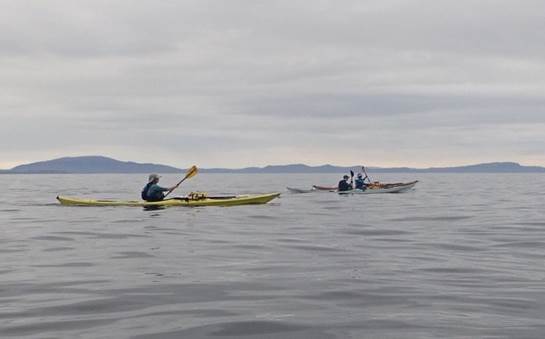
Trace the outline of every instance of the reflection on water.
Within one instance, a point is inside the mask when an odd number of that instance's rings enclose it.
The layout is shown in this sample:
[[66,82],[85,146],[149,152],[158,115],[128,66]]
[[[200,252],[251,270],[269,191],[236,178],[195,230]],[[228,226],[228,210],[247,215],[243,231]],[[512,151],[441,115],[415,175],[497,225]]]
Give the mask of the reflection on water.
[[[75,338],[330,338],[545,337],[545,205],[545,175],[500,175],[376,174],[377,179],[396,181],[420,180],[415,190],[403,194],[339,196],[333,193],[294,194],[286,193],[269,205],[232,207],[147,209],[124,207],[85,208],[60,206],[53,202],[57,194],[125,199],[137,197],[146,175],[1,175],[0,182],[4,192],[0,197],[0,251],[3,260],[0,269],[0,337]],[[309,187],[313,184],[331,185],[339,179],[333,175],[202,175],[189,180],[177,192],[207,191],[214,195],[279,191],[286,186]],[[177,181],[175,175],[164,175],[165,184]]]

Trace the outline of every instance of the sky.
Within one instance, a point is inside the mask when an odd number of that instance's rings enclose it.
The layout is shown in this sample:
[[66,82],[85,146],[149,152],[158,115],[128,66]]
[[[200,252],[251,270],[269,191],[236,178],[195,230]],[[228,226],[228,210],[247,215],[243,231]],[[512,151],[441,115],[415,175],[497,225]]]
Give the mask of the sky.
[[196,164],[203,167],[239,167],[289,163],[418,167],[459,165],[497,161],[509,161],[545,166],[545,24],[545,1],[539,0],[407,0],[205,1],[130,1],[51,1],[0,0],[0,168],[65,156],[103,155],[122,160],[161,163],[181,167]]

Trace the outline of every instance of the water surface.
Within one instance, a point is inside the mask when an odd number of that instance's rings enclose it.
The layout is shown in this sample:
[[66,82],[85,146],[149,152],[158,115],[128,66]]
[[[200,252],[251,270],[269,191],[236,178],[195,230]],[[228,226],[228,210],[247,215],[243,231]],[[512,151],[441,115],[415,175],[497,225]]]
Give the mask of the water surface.
[[[420,338],[458,338],[479,337],[502,338],[545,338],[545,175],[443,174],[403,174],[375,175],[376,179],[395,181],[421,180],[415,190],[401,194],[341,196],[332,193],[292,194],[285,192],[285,186],[308,187],[312,184],[334,184],[339,178],[335,175],[199,175],[183,186],[178,193],[197,190],[220,194],[284,191],[283,197],[267,205],[220,208],[173,208],[155,211],[126,207],[61,207],[54,201],[57,194],[106,198],[136,198],[145,182],[146,175],[1,175],[0,216],[0,336],[4,338]],[[175,183],[177,175],[164,175],[164,185]]]

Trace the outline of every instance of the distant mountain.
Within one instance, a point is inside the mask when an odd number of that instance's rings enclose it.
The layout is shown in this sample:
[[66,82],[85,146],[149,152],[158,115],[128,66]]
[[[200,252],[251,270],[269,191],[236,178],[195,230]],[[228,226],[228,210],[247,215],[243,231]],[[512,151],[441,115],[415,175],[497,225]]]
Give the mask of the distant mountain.
[[150,173],[154,172],[167,173],[178,173],[182,170],[173,167],[162,165],[146,163],[125,162],[101,156],[82,156],[80,157],[67,157],[17,166],[10,170],[11,173]]
[[[125,173],[180,173],[185,170],[165,165],[147,163],[125,162],[101,156],[83,156],[79,157],[68,157],[22,165],[7,171],[0,171],[0,174],[5,173]],[[536,166],[523,166],[517,163],[509,162],[495,162],[465,166],[418,169],[405,167],[391,168],[368,167],[368,172],[395,173],[545,173],[545,168]],[[293,164],[291,165],[272,165],[264,167],[250,167],[239,169],[213,168],[199,170],[203,173],[347,173],[351,170],[358,171],[361,166],[342,167],[330,165],[312,166],[301,164]]]
[[263,167],[250,167],[239,169],[212,168],[210,169],[202,169],[203,173],[273,173],[332,173],[345,172],[350,170],[356,168],[356,166],[348,167],[342,167],[329,165],[315,166],[310,166],[302,164],[293,164],[291,165],[271,165]]
[[[381,173],[541,173],[545,173],[545,167],[529,166],[521,166],[520,164],[511,162],[496,162],[494,163],[487,163],[474,165],[454,167],[430,168],[421,169],[405,167],[391,168],[371,167],[367,167],[368,172]],[[348,173],[350,170],[359,171],[361,166],[353,166],[345,167],[329,165],[315,166],[310,166],[302,164],[295,164],[291,165],[280,165],[261,167],[251,167],[239,169],[225,169],[221,168],[205,169],[200,170],[204,173]]]
[[536,166],[523,166],[517,163],[511,162],[495,162],[491,163],[488,163],[456,167],[430,168],[422,171],[430,173],[532,173],[541,172],[545,173],[545,168]]

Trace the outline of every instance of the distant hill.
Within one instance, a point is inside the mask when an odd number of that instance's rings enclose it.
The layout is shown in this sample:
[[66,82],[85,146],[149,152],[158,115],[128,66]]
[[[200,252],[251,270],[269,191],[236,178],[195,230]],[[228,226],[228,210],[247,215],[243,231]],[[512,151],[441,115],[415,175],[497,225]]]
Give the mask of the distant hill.
[[[497,162],[493,163],[488,163],[473,165],[455,167],[427,168],[421,169],[405,167],[392,168],[370,167],[366,168],[368,172],[379,173],[545,173],[545,167],[529,166],[523,166],[517,163],[509,162]],[[330,165],[314,166],[310,166],[302,164],[296,164],[292,165],[281,165],[261,167],[252,167],[240,169],[203,169],[202,172],[217,173],[347,173],[351,170],[358,171],[362,168],[358,165],[345,167]]]
[[125,162],[101,156],[82,156],[80,157],[67,157],[17,166],[10,170],[11,173],[150,173],[154,172],[167,173],[178,173],[182,170],[173,167],[162,165],[146,163]]
[[541,172],[545,173],[545,168],[536,166],[523,166],[517,163],[511,162],[496,162],[492,163],[488,163],[456,167],[430,168],[423,171],[430,173],[532,173]]
[[368,171],[372,172],[391,173],[545,173],[545,168],[536,166],[523,166],[517,163],[511,162],[495,162],[491,163],[487,163],[472,165],[452,167],[436,167],[420,169],[404,167],[396,168],[368,168]]
[[314,166],[310,166],[302,164],[293,164],[291,165],[271,165],[263,167],[250,167],[239,169],[212,168],[208,169],[202,169],[202,172],[209,173],[335,173],[348,171],[352,168],[353,170],[357,166],[347,167],[342,167],[330,165]]
[[[0,171],[0,174],[7,173],[127,173],[179,173],[185,170],[165,165],[147,163],[125,162],[102,156],[82,156],[78,157],[67,157],[17,166],[10,170]],[[517,163],[509,162],[496,162],[455,167],[445,167],[420,169],[404,167],[396,168],[367,167],[369,172],[379,173],[545,173],[545,168],[536,166],[523,166]],[[343,167],[331,165],[311,166],[300,164],[292,164],[290,165],[274,165],[263,167],[251,167],[239,169],[213,168],[199,170],[203,173],[346,173],[351,170],[358,171],[360,166]]]

